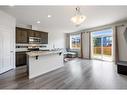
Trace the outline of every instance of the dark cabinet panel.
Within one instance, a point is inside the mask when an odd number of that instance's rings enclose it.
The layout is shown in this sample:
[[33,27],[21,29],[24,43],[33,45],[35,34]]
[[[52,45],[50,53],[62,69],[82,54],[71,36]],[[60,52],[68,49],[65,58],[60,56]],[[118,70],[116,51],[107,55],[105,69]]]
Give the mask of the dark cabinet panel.
[[26,53],[24,52],[16,52],[16,67],[24,65],[26,65],[26,61],[27,63],[26,58]]
[[21,38],[20,37],[21,34],[21,30],[17,28],[16,29],[16,43],[20,43]]
[[48,44],[48,33],[39,31],[32,30],[32,32],[28,32],[30,33],[29,36],[30,37],[36,37],[41,38],[41,44]]
[[29,43],[29,37],[36,37],[41,38],[41,44],[48,44],[48,33],[46,32],[39,31],[33,30],[22,28],[17,27],[16,30],[16,43]]
[[23,43],[27,43],[28,41],[27,31],[24,29],[23,28],[21,35],[22,33],[22,41]]
[[41,32],[40,31],[30,30],[29,31],[29,37],[36,37],[41,38]]
[[48,44],[48,33],[42,32],[41,35],[41,44]]
[[33,30],[29,30],[28,32],[28,36],[31,37],[35,37],[35,32]]
[[20,28],[16,28],[16,43],[28,43],[28,35],[27,30]]
[[35,37],[41,38],[41,32],[39,31],[34,31],[35,33]]

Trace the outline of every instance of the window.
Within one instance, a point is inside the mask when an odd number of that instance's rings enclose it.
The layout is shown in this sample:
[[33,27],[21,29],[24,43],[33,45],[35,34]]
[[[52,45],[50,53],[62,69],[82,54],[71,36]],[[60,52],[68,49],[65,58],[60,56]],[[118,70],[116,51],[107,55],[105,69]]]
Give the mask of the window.
[[81,35],[79,34],[75,34],[77,35],[70,35],[70,48],[73,49],[80,49],[81,45],[80,43],[81,41]]
[[112,41],[113,37],[113,31],[110,27],[110,29],[106,29],[98,31],[92,32],[91,33],[91,49],[92,53],[91,51],[92,58],[104,60],[112,61],[113,59],[112,55],[113,57],[113,46],[112,45],[113,41],[112,43],[113,39]]

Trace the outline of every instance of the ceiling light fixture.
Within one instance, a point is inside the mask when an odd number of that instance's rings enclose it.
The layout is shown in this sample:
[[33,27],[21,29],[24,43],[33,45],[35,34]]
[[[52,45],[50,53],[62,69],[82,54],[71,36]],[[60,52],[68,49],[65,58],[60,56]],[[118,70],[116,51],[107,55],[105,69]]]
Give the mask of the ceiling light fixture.
[[40,22],[41,21],[37,21],[38,25]]
[[86,16],[82,15],[80,11],[80,8],[78,7],[76,7],[75,11],[76,9],[75,14],[71,19],[71,21],[75,24],[77,25],[75,26],[80,26],[82,22],[83,24],[84,20],[85,22]]
[[10,7],[14,7],[16,5],[13,4],[9,4]]
[[48,18],[51,18],[53,16],[49,15],[48,14]]

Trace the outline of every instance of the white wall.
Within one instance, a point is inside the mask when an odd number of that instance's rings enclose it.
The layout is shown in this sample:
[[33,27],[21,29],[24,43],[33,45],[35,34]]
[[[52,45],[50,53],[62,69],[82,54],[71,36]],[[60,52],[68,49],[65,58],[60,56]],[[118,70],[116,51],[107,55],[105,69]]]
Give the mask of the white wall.
[[49,36],[48,34],[49,37],[48,38],[49,48],[65,48],[65,34],[61,32],[49,32]]
[[15,18],[8,14],[0,10],[0,26],[6,27],[6,28],[14,30],[14,29],[16,22]]
[[1,60],[0,63],[2,67],[3,70],[0,72],[4,72],[11,69],[15,68],[15,30],[16,22],[15,18],[6,13],[2,11],[0,11],[0,37],[1,41],[0,42],[1,48],[0,48],[2,51],[1,50],[0,55],[2,55],[0,59]]

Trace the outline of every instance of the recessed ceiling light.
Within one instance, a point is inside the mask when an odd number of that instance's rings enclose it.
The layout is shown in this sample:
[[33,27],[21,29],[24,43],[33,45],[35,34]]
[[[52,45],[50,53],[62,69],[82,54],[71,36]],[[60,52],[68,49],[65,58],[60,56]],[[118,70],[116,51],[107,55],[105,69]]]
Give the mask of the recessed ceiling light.
[[41,21],[37,21],[38,25],[40,22]]
[[16,5],[13,4],[9,4],[10,7],[14,7]]
[[51,18],[53,16],[49,15],[48,14],[48,18]]

